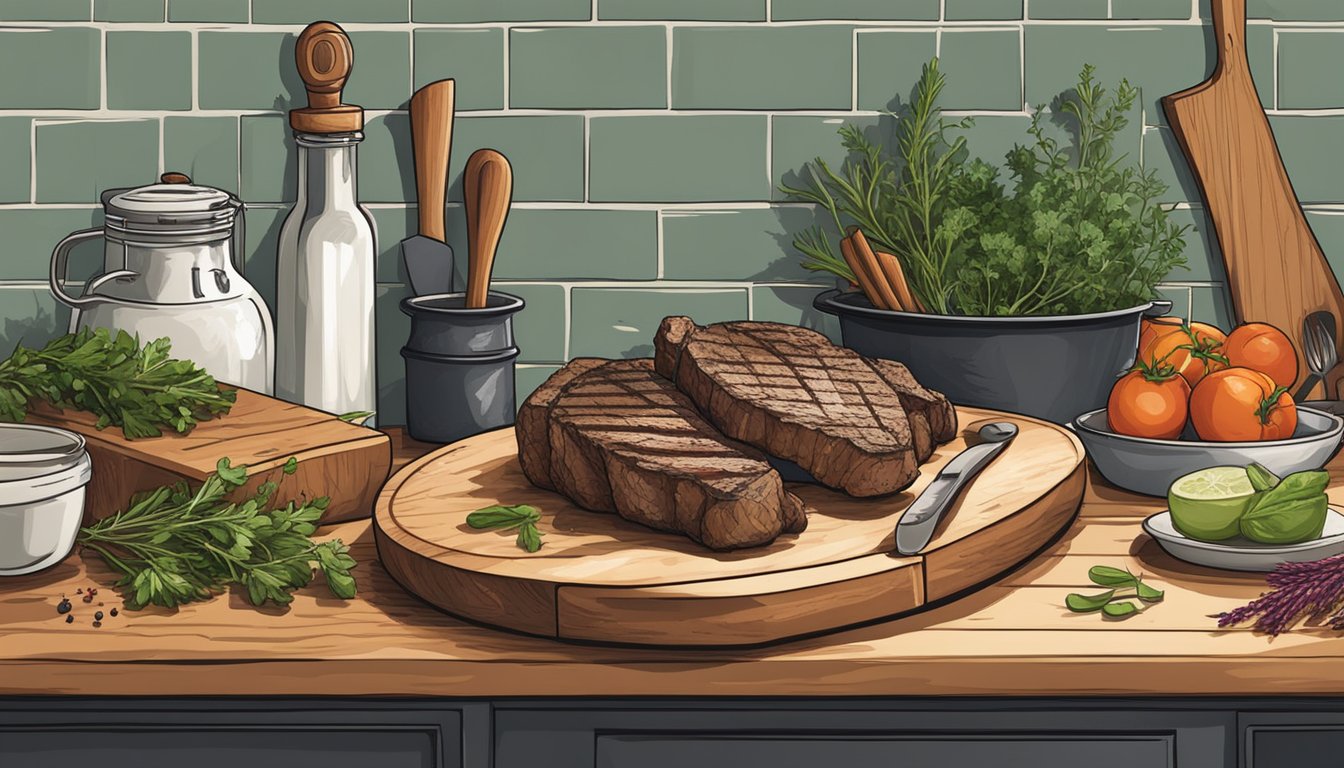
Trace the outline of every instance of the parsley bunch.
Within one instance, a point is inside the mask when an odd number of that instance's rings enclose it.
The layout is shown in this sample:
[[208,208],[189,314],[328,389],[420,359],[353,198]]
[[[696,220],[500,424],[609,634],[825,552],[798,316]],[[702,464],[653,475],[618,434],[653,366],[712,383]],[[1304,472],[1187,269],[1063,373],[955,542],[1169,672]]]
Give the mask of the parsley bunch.
[[[78,541],[123,575],[116,586],[124,588],[126,606],[135,610],[151,604],[167,607],[211,598],[231,584],[241,584],[253,606],[269,601],[284,605],[292,601],[292,591],[311,583],[315,566],[320,569],[333,596],[348,599],[356,595],[356,582],[349,572],[357,565],[340,539],[317,543],[310,539],[329,500],[325,497],[272,509],[270,500],[277,486],[269,482],[261,485],[254,496],[238,504],[226,498],[247,481],[246,467],[231,467],[228,458],[221,458],[214,473],[193,491],[185,482],[136,496],[129,508],[81,530]],[[284,467],[285,474],[293,474],[298,464],[292,457]]]
[[165,337],[141,346],[138,339],[125,332],[85,329],[56,338],[37,351],[18,345],[10,357],[0,363],[0,421],[24,421],[30,402],[43,400],[57,407],[91,412],[98,417],[96,427],[119,426],[128,439],[159,436],[165,427],[184,434],[192,429],[197,423],[228,412],[237,397],[234,391],[220,388],[213,377],[190,361],[170,358],[170,341]]
[[[855,125],[842,125],[839,135],[850,156],[837,171],[820,158],[808,165],[809,184],[780,188],[797,199],[812,202],[829,214],[829,223],[799,233],[793,243],[806,257],[803,266],[854,281],[854,274],[832,248],[832,240],[855,225],[880,249],[899,257],[912,290],[931,313],[976,316],[1014,316],[1083,314],[1132,307],[1154,298],[1156,285],[1184,262],[1184,228],[1169,222],[1169,211],[1157,203],[1168,188],[1152,170],[1141,170],[1116,153],[1115,144],[1138,93],[1126,80],[1111,92],[1096,82],[1092,66],[1084,65],[1077,86],[1058,98],[1050,111],[1041,106],[1032,114],[1027,144],[1015,146],[1005,157],[1006,182],[998,168],[968,154],[965,138],[953,133],[973,126],[973,120],[945,121],[936,104],[945,82],[935,58],[925,67],[909,109],[897,117],[894,149],[877,144]],[[1060,141],[1042,121],[1045,115],[1067,127],[1073,141]]]

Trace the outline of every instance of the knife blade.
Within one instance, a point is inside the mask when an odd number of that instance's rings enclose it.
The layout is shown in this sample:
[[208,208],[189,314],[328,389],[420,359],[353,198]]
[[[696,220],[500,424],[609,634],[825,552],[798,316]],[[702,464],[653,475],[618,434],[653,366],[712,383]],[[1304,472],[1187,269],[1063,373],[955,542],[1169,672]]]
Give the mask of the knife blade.
[[410,105],[411,125],[418,208],[418,233],[403,240],[401,244],[402,256],[414,293],[420,296],[452,292],[453,284],[454,253],[446,243],[445,203],[454,109],[454,79],[445,79],[428,84],[414,93]]

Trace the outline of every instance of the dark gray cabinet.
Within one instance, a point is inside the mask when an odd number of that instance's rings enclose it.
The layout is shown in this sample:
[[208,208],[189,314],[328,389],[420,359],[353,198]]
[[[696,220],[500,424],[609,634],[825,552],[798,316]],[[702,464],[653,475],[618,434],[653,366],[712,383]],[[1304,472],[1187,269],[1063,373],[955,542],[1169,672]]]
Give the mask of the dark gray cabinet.
[[[28,768],[67,768],[71,766],[99,766],[103,768],[442,768],[464,768],[463,710],[423,705],[417,707],[366,705],[357,707],[308,702],[185,702],[173,704],[126,700],[63,703],[56,699],[0,708],[0,765]],[[482,754],[474,766],[486,766],[489,760]],[[489,717],[479,720],[483,728]]]
[[107,768],[749,768],[812,768],[832,765],[850,768],[1056,768],[1337,768],[1344,765],[1344,698],[1186,699],[1075,698],[1071,699],[872,698],[854,699],[505,699],[501,700],[397,699],[245,699],[76,698],[55,696],[0,699],[0,768],[63,768],[86,765]]
[[820,765],[842,765],[851,768],[939,768],[986,765],[1002,767],[1083,766],[1094,768],[1226,768],[1234,758],[1234,714],[1221,712],[1033,709],[962,706],[946,702],[898,705],[873,702],[808,708],[770,702],[755,708],[693,708],[635,703],[619,708],[498,706],[495,713],[496,768],[687,768],[740,768],[747,765],[768,765],[772,768],[809,768]]
[[1242,743],[1242,768],[1336,768],[1344,764],[1344,712],[1289,711],[1285,712],[1244,712],[1238,717]]

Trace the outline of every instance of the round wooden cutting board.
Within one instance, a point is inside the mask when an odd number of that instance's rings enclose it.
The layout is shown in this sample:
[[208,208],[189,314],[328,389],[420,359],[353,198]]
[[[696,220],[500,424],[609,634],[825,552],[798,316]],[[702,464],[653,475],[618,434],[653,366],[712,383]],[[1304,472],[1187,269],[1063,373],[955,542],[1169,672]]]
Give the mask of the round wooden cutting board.
[[[784,535],[765,547],[716,553],[678,534],[659,532],[610,514],[585,511],[558,494],[531,486],[519,467],[513,428],[497,430],[448,445],[403,468],[383,487],[373,521],[381,561],[401,585],[435,606],[465,618],[523,632],[562,639],[646,645],[709,646],[759,644],[904,614],[992,579],[1017,566],[1067,527],[1079,507],[1085,484],[1084,448],[1067,429],[1031,418],[978,409],[957,408],[962,437],[940,447],[910,489],[891,496],[860,500],[813,485],[789,484],[808,507],[808,528],[799,535]],[[894,527],[904,510],[985,421],[1010,420],[1019,425],[1020,435],[968,488],[920,556],[894,557]],[[472,530],[465,521],[469,512],[495,504],[529,504],[541,509],[542,549],[530,554],[516,546],[514,533]]]

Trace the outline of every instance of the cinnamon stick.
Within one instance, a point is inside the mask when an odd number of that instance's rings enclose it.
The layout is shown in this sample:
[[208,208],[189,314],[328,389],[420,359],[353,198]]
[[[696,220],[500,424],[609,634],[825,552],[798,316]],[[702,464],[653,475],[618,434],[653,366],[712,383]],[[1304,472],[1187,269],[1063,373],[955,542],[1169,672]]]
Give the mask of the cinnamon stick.
[[878,266],[877,275],[889,286],[903,311],[918,312],[926,312],[922,304],[913,294],[909,287],[899,260],[894,255],[883,252],[874,252],[863,233],[856,229],[851,235],[853,246],[860,258],[866,260],[870,259]]
[[841,250],[846,260],[859,278],[860,286],[875,308],[888,310],[907,311],[885,277],[880,265],[865,241],[860,245],[861,234],[856,229],[853,234],[841,240]]

